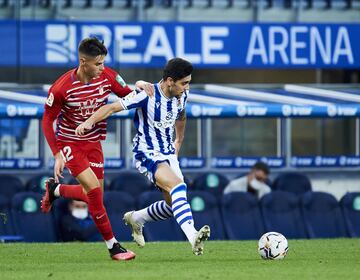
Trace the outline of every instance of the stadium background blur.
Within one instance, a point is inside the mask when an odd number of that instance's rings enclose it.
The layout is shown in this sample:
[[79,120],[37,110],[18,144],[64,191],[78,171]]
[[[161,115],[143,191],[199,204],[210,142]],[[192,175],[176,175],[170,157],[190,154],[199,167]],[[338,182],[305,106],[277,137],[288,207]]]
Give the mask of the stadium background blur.
[[[58,218],[62,211],[60,202],[52,215],[42,215],[38,206],[45,178],[51,175],[53,161],[41,131],[40,122],[43,104],[50,84],[58,77],[77,63],[76,48],[81,38],[93,35],[102,38],[109,49],[107,64],[117,70],[128,84],[132,84],[139,79],[156,82],[167,59],[179,55],[189,59],[195,66],[192,88],[194,93],[189,105],[187,130],[180,161],[189,186],[189,192],[195,220],[201,224],[208,223],[214,228],[213,239],[257,239],[264,231],[276,230],[291,238],[340,237],[360,236],[360,224],[352,222],[360,216],[360,105],[360,41],[358,37],[360,29],[360,1],[356,0],[247,0],[134,1],[130,0],[1,0],[0,5],[0,33],[2,38],[0,68],[0,210],[9,219],[0,226],[0,233],[6,241],[23,239],[27,241],[51,241],[62,240],[56,229]],[[103,146],[106,158],[106,192],[105,199],[115,231],[126,240],[130,240],[130,234],[121,222],[122,213],[130,209],[143,206],[159,197],[149,184],[133,170],[131,162],[132,114],[122,114],[109,120],[108,137]],[[258,159],[268,163],[271,169],[272,193],[260,201],[236,195],[222,196],[222,190],[230,179],[245,174]],[[172,224],[166,222],[159,228],[149,226],[144,232],[148,240],[184,240],[181,234],[170,236],[165,233],[174,228]],[[243,232],[237,224],[228,222],[241,218],[239,225],[247,225],[255,218],[260,222]],[[68,173],[64,182],[73,181]],[[301,225],[294,225],[295,220],[301,220]],[[244,205],[242,210],[233,205]]]

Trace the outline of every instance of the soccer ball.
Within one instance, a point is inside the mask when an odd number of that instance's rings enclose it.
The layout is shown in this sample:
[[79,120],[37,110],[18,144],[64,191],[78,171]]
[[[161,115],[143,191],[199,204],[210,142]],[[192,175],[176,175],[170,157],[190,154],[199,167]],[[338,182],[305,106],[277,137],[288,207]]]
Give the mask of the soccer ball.
[[264,234],[263,234],[259,240],[258,245],[258,251],[261,257],[264,259],[278,260],[282,259],[287,255],[288,249],[288,242],[286,238],[282,234],[275,232],[268,232]]

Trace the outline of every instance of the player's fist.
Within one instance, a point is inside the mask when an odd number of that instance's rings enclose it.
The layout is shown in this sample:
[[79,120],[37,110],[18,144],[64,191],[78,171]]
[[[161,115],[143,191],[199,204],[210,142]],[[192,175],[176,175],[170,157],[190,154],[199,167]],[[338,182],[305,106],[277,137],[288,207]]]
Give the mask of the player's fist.
[[75,133],[78,136],[83,136],[86,132],[86,131],[90,130],[93,126],[93,124],[91,122],[87,121],[85,121],[76,128]]

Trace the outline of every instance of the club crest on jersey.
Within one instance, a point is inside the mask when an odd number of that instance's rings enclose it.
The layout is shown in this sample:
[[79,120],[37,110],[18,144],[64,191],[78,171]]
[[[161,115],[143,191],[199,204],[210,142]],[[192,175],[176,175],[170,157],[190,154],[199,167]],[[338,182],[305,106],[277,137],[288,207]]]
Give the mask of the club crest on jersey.
[[171,118],[172,120],[173,114],[172,112],[171,112],[167,112],[166,116],[166,120],[169,121]]
[[81,111],[81,115],[84,116],[92,115],[93,114],[95,109],[97,106],[97,100],[95,99],[90,99],[92,100],[87,100],[84,102],[80,102],[80,106],[79,110]]
[[118,74],[116,77],[116,80],[123,88],[126,87],[126,84],[122,77]]
[[51,92],[48,97],[46,101],[46,104],[51,107],[53,104],[54,100],[54,96],[52,92]]
[[104,90],[103,86],[100,86],[99,89],[99,94],[102,95],[104,94]]

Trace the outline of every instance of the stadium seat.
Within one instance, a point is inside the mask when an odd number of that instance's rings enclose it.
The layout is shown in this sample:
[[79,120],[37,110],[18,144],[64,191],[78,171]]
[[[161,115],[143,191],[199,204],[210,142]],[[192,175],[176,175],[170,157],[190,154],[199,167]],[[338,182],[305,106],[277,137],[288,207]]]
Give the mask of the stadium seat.
[[[185,240],[185,236],[174,218],[171,218],[164,221],[148,222],[150,223],[145,224],[144,229],[144,233],[146,241],[176,241]],[[141,209],[147,207],[153,203],[164,199],[162,193],[159,191],[148,191],[141,194],[138,199],[138,209]]]
[[214,195],[208,192],[204,191],[188,191],[188,200],[191,206],[192,211],[196,229],[200,229],[204,225],[208,224],[211,228],[211,240],[221,239],[225,239],[225,234],[222,220],[219,208],[218,207],[218,202]]
[[110,190],[115,191],[122,191],[126,192],[131,195],[135,198],[139,196],[142,192],[150,190],[152,185],[150,181],[144,176],[136,171],[124,171],[119,174],[119,176],[115,177],[112,181],[110,185]]
[[27,183],[26,186],[26,191],[30,191],[39,193],[43,193],[45,190],[45,185],[46,181],[49,177],[53,177],[55,175],[48,173],[43,173],[31,178]]
[[271,231],[280,232],[288,238],[294,238],[298,239],[307,237],[306,231],[302,214],[300,209],[299,198],[295,194],[287,192],[281,191],[274,191],[265,195],[264,195],[260,201],[260,205],[262,213],[264,219],[265,229],[267,232]]
[[6,197],[2,195],[0,195],[0,235],[0,239],[4,239],[1,236],[5,236],[14,235],[13,222],[10,209],[10,200]]
[[331,195],[327,193],[321,192],[308,192],[302,196],[301,201],[301,205],[304,216],[305,224],[308,234],[310,238],[328,238],[343,237],[347,236],[346,233],[344,221],[341,211],[340,207],[336,199]]
[[25,190],[24,186],[21,180],[18,178],[14,176],[10,175],[0,175],[0,194],[5,196],[10,199],[17,193]]
[[263,221],[258,204],[258,201],[255,196],[249,193],[241,192],[233,192],[235,193],[230,193],[223,196],[221,205],[222,207],[222,218],[228,239],[235,240],[244,240],[259,239],[264,232],[264,228]]
[[41,194],[30,192],[22,192],[15,195],[12,200],[12,215],[14,219],[15,230],[17,234],[24,236],[24,241],[29,242],[52,242],[56,241],[56,236],[54,222],[53,217],[50,213],[46,215],[41,212],[40,206]]
[[[64,180],[64,184],[74,185],[78,185],[80,183],[75,179],[77,178],[71,177],[67,180]],[[104,190],[106,191],[110,190],[110,184],[108,179],[106,178],[104,178]]]
[[123,241],[132,241],[131,231],[129,227],[125,225],[122,219],[124,214],[128,211],[135,209],[135,201],[133,197],[129,194],[125,192],[117,191],[106,191],[104,194],[104,202],[111,224],[114,234],[118,240]]
[[352,193],[348,193],[344,195],[340,202],[343,211],[345,222],[346,227],[348,232],[351,237],[360,237],[360,192],[354,192]]
[[61,226],[61,217],[68,214],[69,213],[68,206],[69,200],[61,197],[61,198],[58,199],[54,201],[51,212],[52,212],[54,218],[54,222],[56,231],[57,240],[64,241],[62,237]]
[[304,193],[312,190],[311,183],[307,176],[304,175],[304,174],[292,172],[287,172],[289,173],[284,173],[279,175],[274,181],[272,186],[272,190],[275,190],[291,192],[300,195]]
[[194,179],[194,181],[192,185],[192,189],[195,190],[200,190],[207,191],[211,193],[216,196],[217,199],[220,200],[224,189],[229,182],[228,178],[221,174],[220,173],[210,172],[211,173],[206,173],[202,174]]

